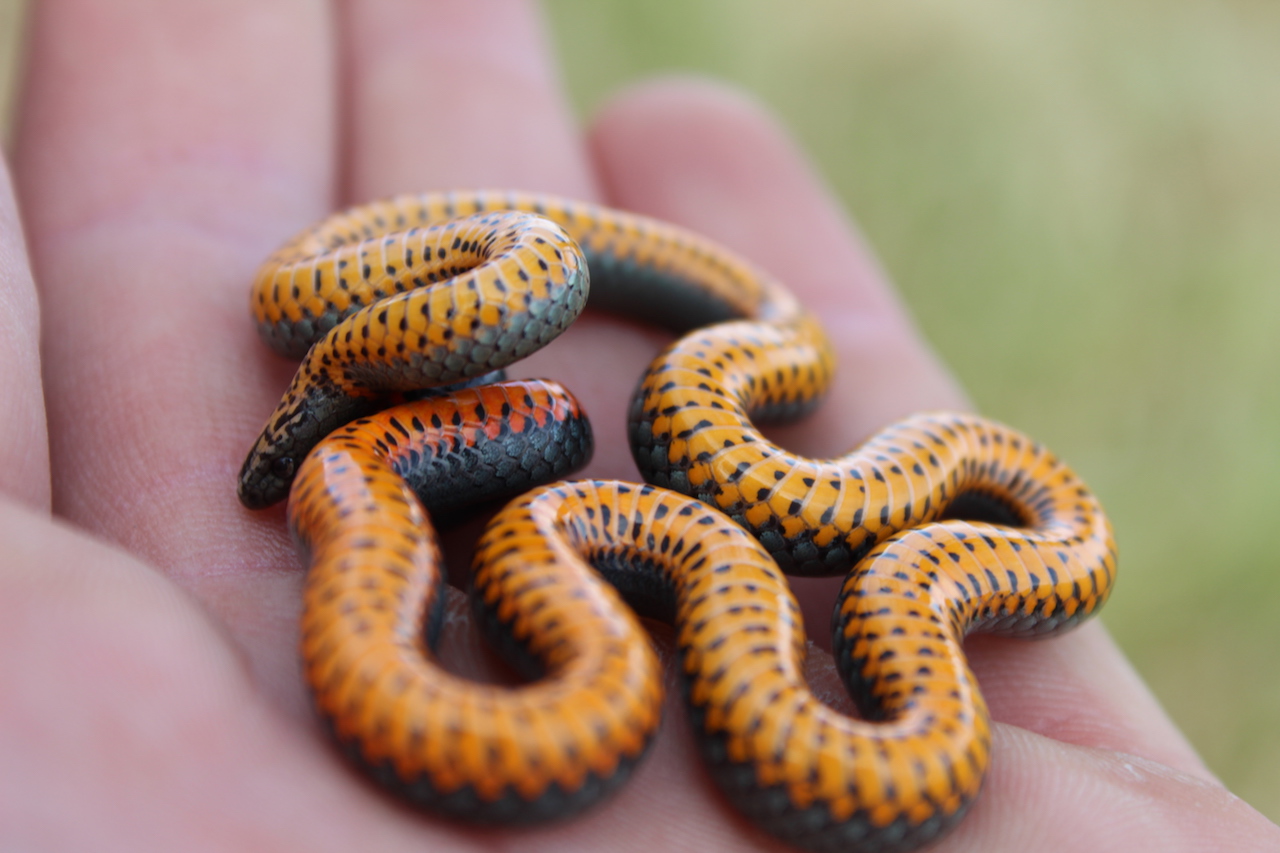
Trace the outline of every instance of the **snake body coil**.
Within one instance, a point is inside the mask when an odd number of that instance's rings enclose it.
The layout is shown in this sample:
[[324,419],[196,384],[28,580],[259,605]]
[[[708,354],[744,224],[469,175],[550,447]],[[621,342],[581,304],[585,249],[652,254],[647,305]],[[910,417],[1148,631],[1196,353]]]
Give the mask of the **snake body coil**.
[[[463,818],[519,822],[572,814],[619,785],[656,730],[661,694],[658,666],[639,624],[619,599],[676,625],[689,703],[710,768],[731,802],[772,834],[810,850],[910,850],[952,827],[977,796],[988,761],[990,719],[960,645],[968,631],[1037,637],[1063,630],[1097,610],[1109,593],[1116,572],[1111,530],[1095,498],[1052,454],[1012,430],[972,415],[923,414],[891,426],[844,457],[823,461],[797,458],[762,437],[752,420],[798,415],[816,403],[830,383],[834,359],[820,327],[780,285],[731,254],[690,232],[649,219],[555,198],[494,192],[407,196],[341,213],[291,243],[262,269],[253,299],[261,335],[283,352],[308,355],[244,466],[240,499],[261,507],[291,491],[289,520],[312,565],[305,600],[303,656],[317,705],[358,763],[413,800]],[[527,384],[465,389],[337,426],[380,405],[380,395],[472,380],[528,354],[567,326],[586,300],[589,267],[591,304],[686,333],[652,363],[633,398],[629,426],[633,457],[650,486],[593,481],[547,486],[515,501],[489,524],[476,552],[473,602],[482,624],[534,682],[518,689],[469,684],[437,667],[429,649],[443,582],[425,507],[524,489],[584,462],[590,440],[576,404],[551,387]],[[779,567],[792,574],[848,574],[832,618],[838,667],[865,720],[843,717],[813,698],[800,675],[804,631]]]

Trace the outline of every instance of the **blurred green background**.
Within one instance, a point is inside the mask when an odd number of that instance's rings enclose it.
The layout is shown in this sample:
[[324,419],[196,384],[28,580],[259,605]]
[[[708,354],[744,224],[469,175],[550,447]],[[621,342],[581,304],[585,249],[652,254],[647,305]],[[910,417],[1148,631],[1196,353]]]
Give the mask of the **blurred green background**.
[[[1009,0],[881,2],[744,0],[549,0],[549,18],[575,104],[585,117],[616,87],[654,72],[703,72],[747,87],[783,117],[864,228],[927,333],[985,412],[1035,435],[1068,459],[1101,496],[1113,517],[1121,549],[1121,581],[1104,619],[1179,724],[1228,785],[1274,820],[1280,820],[1280,563],[1271,533],[1280,504],[1280,67],[1280,4],[1272,0],[1061,0],[1041,5]],[[0,0],[0,85],[11,90],[18,0]]]

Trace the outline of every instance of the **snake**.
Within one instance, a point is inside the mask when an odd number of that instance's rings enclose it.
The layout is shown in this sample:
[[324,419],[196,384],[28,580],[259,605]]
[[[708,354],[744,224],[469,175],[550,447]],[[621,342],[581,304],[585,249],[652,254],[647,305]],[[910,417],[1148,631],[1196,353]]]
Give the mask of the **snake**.
[[[495,190],[404,195],[339,212],[288,242],[260,268],[250,300],[262,340],[303,363],[244,463],[238,485],[242,504],[259,509],[288,497],[287,521],[307,565],[300,652],[315,706],[347,756],[380,784],[420,806],[465,822],[521,824],[564,819],[608,797],[642,760],[659,726],[663,676],[641,616],[674,624],[683,688],[704,762],[728,805],[783,842],[808,850],[907,851],[945,835],[975,803],[990,763],[991,719],[961,643],[975,631],[1031,639],[1060,634],[1099,610],[1115,584],[1116,552],[1111,524],[1090,489],[1053,452],[1013,429],[971,413],[923,412],[890,425],[842,456],[820,461],[794,455],[763,436],[756,423],[800,416],[816,406],[833,380],[833,351],[817,320],[773,277],[693,231],[643,216],[552,196]],[[563,479],[590,459],[592,436],[580,403],[549,380],[491,383],[499,370],[553,340],[587,305],[663,326],[678,335],[640,377],[625,426],[642,483]],[[435,656],[446,583],[430,514],[496,499],[515,497],[487,523],[473,556],[471,600],[477,623],[527,682],[513,687],[474,683],[451,673]],[[860,716],[840,714],[812,695],[802,675],[806,631],[784,575],[844,575],[832,617],[833,656]]]

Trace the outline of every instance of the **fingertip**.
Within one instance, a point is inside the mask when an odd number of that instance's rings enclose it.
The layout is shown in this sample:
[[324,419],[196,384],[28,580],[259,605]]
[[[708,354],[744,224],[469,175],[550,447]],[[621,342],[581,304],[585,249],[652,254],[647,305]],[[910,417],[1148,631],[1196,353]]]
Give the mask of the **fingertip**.
[[1214,778],[1184,736],[1178,730],[1099,621],[1095,620],[1063,636],[1036,642],[984,636],[973,637],[965,646],[993,718],[1067,743],[1122,752],[1156,761],[1189,775],[1207,779]]
[[675,220],[722,242],[777,273],[795,259],[782,238],[789,232],[782,230],[770,245],[756,240],[766,217],[773,228],[787,229],[786,216],[799,215],[804,226],[811,229],[820,214],[826,227],[838,226],[840,241],[845,239],[843,215],[797,144],[761,102],[742,90],[706,78],[668,76],[643,82],[619,92],[600,110],[589,128],[589,142],[599,177],[610,200],[664,218]]
[[1066,744],[1014,727],[996,726],[993,732],[992,765],[983,790],[972,811],[943,845],[950,851],[1029,850],[1081,851],[1174,850],[1272,850],[1279,836],[1275,826],[1217,782],[1187,774],[1142,757],[1118,751]]
[[904,313],[876,259],[804,150],[767,106],[747,92],[713,80],[684,76],[657,78],[623,90],[602,108],[590,128],[590,144],[601,183],[612,201],[685,224],[742,253],[780,277],[814,308],[822,302],[856,301],[859,310],[897,320]]

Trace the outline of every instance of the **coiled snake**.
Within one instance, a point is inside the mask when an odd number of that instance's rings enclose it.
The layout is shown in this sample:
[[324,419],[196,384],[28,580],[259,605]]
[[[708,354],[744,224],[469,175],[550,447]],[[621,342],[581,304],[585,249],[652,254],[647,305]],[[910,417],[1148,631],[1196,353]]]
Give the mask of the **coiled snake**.
[[[251,299],[262,337],[281,352],[306,358],[244,465],[239,494],[247,507],[263,507],[290,495],[289,522],[310,563],[303,621],[303,660],[316,705],[356,763],[411,800],[466,820],[516,822],[564,817],[621,785],[656,731],[662,690],[656,657],[632,609],[675,623],[688,699],[709,768],[731,802],[770,833],[808,850],[910,850],[957,823],[980,789],[989,758],[989,717],[960,643],[969,631],[1040,637],[1073,626],[1104,603],[1115,577],[1115,553],[1110,527],[1095,498],[1072,472],[1041,446],[1005,427],[969,414],[923,414],[892,425],[843,457],[819,461],[791,455],[762,436],[751,421],[800,415],[816,403],[830,383],[833,357],[821,327],[780,284],[710,241],[664,223],[583,203],[500,191],[403,196],[339,213],[287,244],[261,270]],[[441,668],[431,652],[444,597],[440,557],[426,511],[519,492],[566,475],[590,457],[592,436],[578,404],[554,383],[521,382],[469,387],[556,337],[587,304],[667,326],[683,335],[652,362],[634,397],[628,426],[633,455],[647,485],[594,481],[553,483],[519,497],[490,522],[475,552],[473,605],[488,633],[532,682],[516,689],[468,683]],[[836,663],[865,720],[840,715],[811,696],[800,673],[805,633],[782,573],[847,575],[833,617]],[[415,390],[446,387],[453,393],[413,400]]]

